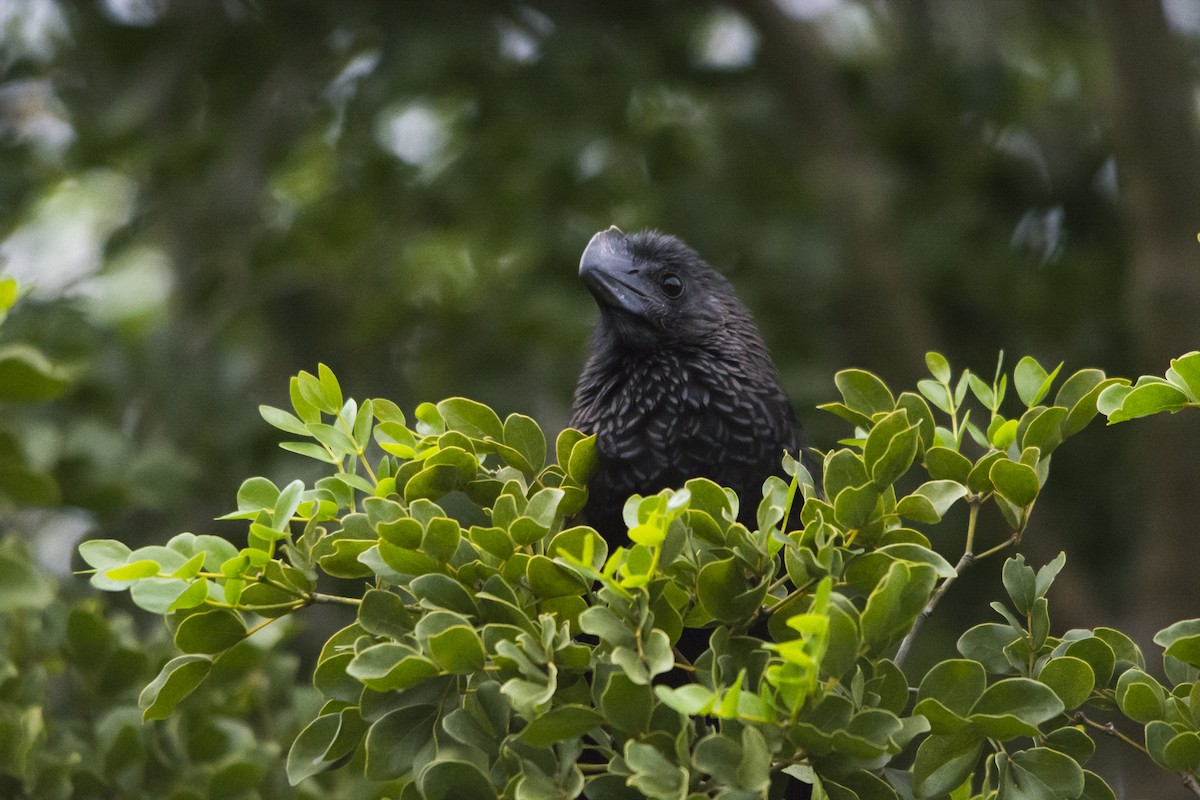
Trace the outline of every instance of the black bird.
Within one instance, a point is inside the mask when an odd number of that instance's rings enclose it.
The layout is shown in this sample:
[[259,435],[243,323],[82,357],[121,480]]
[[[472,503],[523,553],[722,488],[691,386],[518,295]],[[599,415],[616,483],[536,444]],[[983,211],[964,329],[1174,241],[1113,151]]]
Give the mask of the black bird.
[[[601,309],[587,361],[576,388],[570,426],[597,435],[598,464],[590,479],[584,517],[613,546],[627,543],[621,508],[632,493],[646,495],[702,475],[736,491],[740,501],[739,520],[753,529],[765,477],[780,473],[784,450],[799,458],[799,426],[776,369],[749,311],[738,299],[730,282],[679,239],[652,230],[626,235],[614,226],[593,236],[581,258],[580,276]],[[811,787],[778,774],[770,796],[801,800],[811,797]],[[692,660],[708,646],[708,631],[685,629],[676,649]]]
[[570,426],[597,435],[598,465],[588,484],[589,497],[583,516],[611,543],[625,543],[622,506],[631,493],[650,494],[700,475],[735,490],[741,502],[739,520],[753,528],[764,478],[780,473],[784,450],[797,455],[800,443],[797,420],[766,347],[749,311],[738,299],[730,282],[679,239],[652,230],[626,235],[614,226],[593,236],[583,254],[579,274],[601,309],[588,360],[577,385]]

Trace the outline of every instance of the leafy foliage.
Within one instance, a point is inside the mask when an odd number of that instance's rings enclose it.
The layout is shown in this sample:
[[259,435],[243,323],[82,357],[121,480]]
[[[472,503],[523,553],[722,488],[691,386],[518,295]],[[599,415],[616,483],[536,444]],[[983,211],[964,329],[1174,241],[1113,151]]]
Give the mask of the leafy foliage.
[[[327,366],[291,379],[292,410],[261,407],[263,419],[296,439],[282,446],[328,466],[329,474],[309,486],[298,480],[281,487],[260,476],[244,481],[229,517],[246,522],[247,545],[240,549],[218,537],[188,534],[134,551],[113,540],[88,541],[79,547],[97,589],[128,592],[135,605],[169,618],[180,655],[168,661],[138,699],[144,721],[183,712],[225,661],[291,614],[316,603],[343,606],[356,618],[325,642],[312,677],[325,702],[293,742],[286,766],[290,782],[299,785],[353,758],[370,781],[398,781],[404,797],[653,798],[779,796],[788,775],[813,783],[829,798],[1112,797],[1111,789],[1085,765],[1094,747],[1087,728],[1105,729],[1088,714],[1115,710],[1145,728],[1146,750],[1156,764],[1194,778],[1200,759],[1199,621],[1184,621],[1158,633],[1172,689],[1150,677],[1140,647],[1112,628],[1051,633],[1048,593],[1066,555],[1036,570],[1016,554],[1002,568],[1008,603],[992,604],[1001,619],[963,632],[958,657],[935,664],[912,695],[902,666],[920,626],[964,568],[1019,544],[1049,471],[1051,452],[1098,414],[1098,400],[1129,384],[1089,369],[1066,378],[1047,406],[1058,373],[1024,357],[1010,376],[1021,406],[1004,405],[1010,378],[999,365],[990,383],[966,371],[956,379],[944,357],[929,354],[930,377],[899,396],[868,371],[846,370],[835,378],[843,399],[824,407],[855,426],[855,436],[824,456],[822,487],[791,457],[782,464],[791,481],[767,479],[753,531],[734,521],[741,498],[703,478],[625,504],[630,543],[612,552],[594,529],[574,523],[595,458],[595,439],[567,429],[557,437],[547,466],[547,440],[533,420],[460,398],[418,405],[410,419],[391,401],[348,399]],[[961,502],[969,515],[962,558],[951,566],[925,535]],[[978,551],[975,520],[984,506],[996,507],[1009,527],[1008,538]],[[344,596],[318,590],[322,574],[362,581],[362,595]],[[689,628],[705,631],[709,646],[691,663],[676,646]],[[801,498],[800,528],[783,525]]]

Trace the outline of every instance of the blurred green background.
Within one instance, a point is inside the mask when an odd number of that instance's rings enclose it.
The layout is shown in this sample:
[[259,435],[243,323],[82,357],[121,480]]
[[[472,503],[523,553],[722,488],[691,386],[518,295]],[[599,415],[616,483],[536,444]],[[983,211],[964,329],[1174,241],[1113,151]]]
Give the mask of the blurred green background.
[[[833,372],[851,366],[875,370],[895,387],[913,383],[930,348],[990,378],[999,352],[1122,375],[1162,374],[1169,358],[1198,347],[1200,230],[1200,0],[995,0],[651,2],[247,2],[0,0],[0,269],[29,290],[3,326],[3,344],[37,346],[54,365],[46,403],[0,388],[0,529],[26,538],[46,567],[65,576],[80,537],[156,543],[181,530],[238,534],[212,518],[233,508],[235,489],[246,476],[290,477],[309,469],[257,415],[257,404],[286,405],[288,376],[327,362],[353,397],[388,396],[405,408],[457,394],[533,415],[552,433],[564,423],[595,309],[575,276],[580,251],[597,229],[654,227],[680,236],[728,274],[759,321],[813,445],[824,449],[851,431],[813,406],[835,398]],[[1200,614],[1195,513],[1200,421],[1187,415],[1104,430],[1099,423],[1060,451],[1027,542],[1035,565],[1066,549],[1070,560],[1051,597],[1056,628],[1113,624],[1142,639],[1174,620]],[[957,599],[932,620],[923,658],[947,654],[963,625],[986,616],[999,571],[983,566],[953,589]]]

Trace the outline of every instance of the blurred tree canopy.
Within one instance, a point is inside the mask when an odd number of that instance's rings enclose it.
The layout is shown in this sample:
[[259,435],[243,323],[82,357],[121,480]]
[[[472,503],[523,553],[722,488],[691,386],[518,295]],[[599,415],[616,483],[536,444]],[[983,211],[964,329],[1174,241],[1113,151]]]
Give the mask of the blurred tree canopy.
[[[829,447],[835,428],[811,407],[832,397],[834,370],[858,365],[900,382],[919,374],[927,348],[990,375],[999,349],[1121,374],[1162,373],[1169,357],[1195,348],[1200,305],[1200,147],[1196,127],[1200,18],[1198,0],[1033,2],[803,0],[327,3],[10,0],[0,7],[0,268],[33,289],[5,323],[7,340],[36,344],[60,366],[64,389],[50,404],[6,407],[8,434],[53,483],[18,515],[10,497],[2,519],[40,544],[45,561],[64,571],[70,543],[85,532],[144,542],[178,530],[216,531],[241,478],[295,462],[256,413],[258,403],[283,404],[288,375],[326,361],[357,394],[392,397],[405,406],[458,394],[535,416],[551,431],[563,423],[594,310],[576,278],[577,257],[591,234],[609,224],[674,232],[727,272],[759,320],[814,446]],[[1065,547],[1089,570],[1061,578],[1066,607],[1100,609],[1146,632],[1195,612],[1193,500],[1200,432],[1195,420],[1160,420],[1136,451],[1119,432],[1092,432],[1062,457],[1032,549],[1046,555]],[[1176,608],[1139,604],[1140,588],[1154,585]]]

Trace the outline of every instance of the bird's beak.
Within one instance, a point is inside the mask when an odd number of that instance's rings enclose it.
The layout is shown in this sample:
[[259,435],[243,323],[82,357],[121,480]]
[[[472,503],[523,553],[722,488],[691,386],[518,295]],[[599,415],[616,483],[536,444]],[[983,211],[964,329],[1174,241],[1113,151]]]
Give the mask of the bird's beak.
[[612,308],[643,317],[647,310],[647,296],[638,289],[638,271],[634,267],[625,236],[615,225],[594,235],[585,249],[580,262],[580,277],[602,309]]

